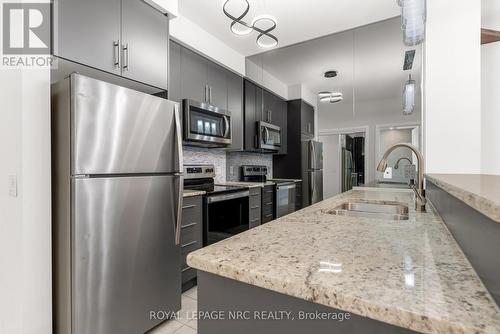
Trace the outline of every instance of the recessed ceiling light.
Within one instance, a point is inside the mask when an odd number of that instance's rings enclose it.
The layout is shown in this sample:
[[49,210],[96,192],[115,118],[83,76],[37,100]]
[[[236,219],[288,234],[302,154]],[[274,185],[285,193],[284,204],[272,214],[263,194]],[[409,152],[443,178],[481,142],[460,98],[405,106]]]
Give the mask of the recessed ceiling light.
[[324,73],[324,75],[325,78],[333,78],[337,76],[338,74],[338,72],[334,70],[331,70]]

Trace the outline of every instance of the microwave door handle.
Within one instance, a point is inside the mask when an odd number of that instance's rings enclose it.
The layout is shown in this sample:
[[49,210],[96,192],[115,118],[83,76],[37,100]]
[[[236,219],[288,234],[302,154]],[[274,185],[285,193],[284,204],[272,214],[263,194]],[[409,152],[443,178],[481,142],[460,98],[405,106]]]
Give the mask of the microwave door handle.
[[228,138],[228,136],[230,129],[230,124],[228,120],[228,117],[227,116],[223,116],[224,122],[225,123],[225,127],[224,138]]
[[268,144],[270,135],[269,132],[268,128],[266,127],[264,127],[265,133],[266,134],[265,139],[265,143]]

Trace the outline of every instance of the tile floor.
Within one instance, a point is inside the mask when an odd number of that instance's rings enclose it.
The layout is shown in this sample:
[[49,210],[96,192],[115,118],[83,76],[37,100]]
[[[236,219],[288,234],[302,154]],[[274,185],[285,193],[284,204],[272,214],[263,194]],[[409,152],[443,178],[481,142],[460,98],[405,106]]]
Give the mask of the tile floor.
[[193,320],[186,319],[186,315],[197,310],[197,286],[196,286],[182,294],[181,307],[182,307],[179,313],[179,318],[174,320],[170,320],[165,322],[157,327],[153,330],[147,333],[150,334],[197,334],[197,322]]

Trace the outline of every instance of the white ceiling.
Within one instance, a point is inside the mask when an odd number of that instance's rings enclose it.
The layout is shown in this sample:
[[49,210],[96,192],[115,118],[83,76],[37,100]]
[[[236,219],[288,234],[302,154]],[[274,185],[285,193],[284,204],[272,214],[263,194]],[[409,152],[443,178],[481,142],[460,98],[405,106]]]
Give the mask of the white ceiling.
[[[353,100],[353,91],[357,100],[387,99],[401,96],[403,84],[408,78],[409,72],[420,84],[421,54],[421,47],[404,47],[399,18],[393,18],[385,21],[343,32],[284,48],[249,57],[248,60],[263,65],[263,69],[288,85],[301,83],[315,94],[321,91],[341,91],[344,95],[345,103]],[[412,71],[403,71],[404,55],[407,49],[416,49],[416,55]],[[336,78],[328,79],[322,75],[328,70],[336,70],[340,73]]]
[[[361,1],[347,0],[248,0],[250,4],[250,10],[244,20],[251,22],[254,17],[267,14],[277,19],[277,28],[272,32],[279,40],[278,47],[282,47],[338,32],[379,21],[399,15],[399,8],[394,0],[365,0]],[[258,33],[253,32],[250,36],[240,37],[233,34],[229,29],[231,21],[222,11],[222,6],[225,0],[179,0],[179,13],[221,40],[229,46],[245,56],[256,54],[265,51],[257,46],[255,42]],[[235,2],[235,9],[242,0],[230,0]]]

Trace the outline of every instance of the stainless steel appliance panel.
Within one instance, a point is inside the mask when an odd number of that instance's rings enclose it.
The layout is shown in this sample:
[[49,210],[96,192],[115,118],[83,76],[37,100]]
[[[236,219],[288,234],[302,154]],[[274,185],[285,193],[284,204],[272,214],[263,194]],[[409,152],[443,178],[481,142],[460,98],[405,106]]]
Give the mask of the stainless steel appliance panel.
[[309,140],[307,145],[308,169],[322,169],[323,167],[323,143],[311,140]]
[[309,204],[314,204],[323,200],[323,172],[324,171],[320,170],[309,171],[310,183],[310,195],[311,203]]
[[72,174],[103,174],[181,172],[178,145],[181,130],[178,104],[164,99],[79,75],[73,74],[71,78],[71,116],[73,153],[72,160]]
[[295,183],[291,183],[287,184],[277,184],[276,189],[276,218],[282,217],[295,211],[296,186]]
[[258,134],[257,132],[258,142],[258,148],[263,150],[272,151],[279,151],[281,144],[282,137],[281,134],[281,128],[273,124],[268,123],[260,121],[257,124]]
[[223,147],[232,144],[232,121],[230,112],[213,106],[206,103],[201,103],[193,100],[185,99],[183,103],[184,142],[189,145],[208,147]]
[[73,208],[74,222],[72,228],[73,250],[72,263],[73,281],[72,285],[73,305],[73,334],[143,333],[161,321],[149,319],[150,311],[159,310],[180,310],[181,281],[180,269],[180,248],[175,242],[176,221],[180,191],[180,177],[172,176],[139,176],[137,177],[91,178],[74,178],[72,182],[74,195]]

